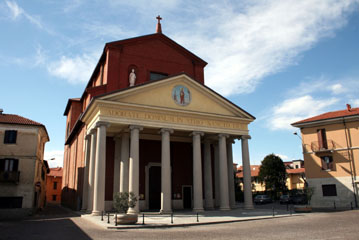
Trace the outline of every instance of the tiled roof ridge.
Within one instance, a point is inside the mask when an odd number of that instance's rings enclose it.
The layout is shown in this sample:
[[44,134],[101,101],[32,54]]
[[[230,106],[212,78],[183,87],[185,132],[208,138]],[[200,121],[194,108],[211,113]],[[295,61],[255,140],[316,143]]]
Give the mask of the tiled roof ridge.
[[20,116],[16,114],[7,114],[3,113],[1,114],[0,115],[0,123],[4,123],[15,124],[29,125],[44,126],[44,125],[40,123],[24,117]]

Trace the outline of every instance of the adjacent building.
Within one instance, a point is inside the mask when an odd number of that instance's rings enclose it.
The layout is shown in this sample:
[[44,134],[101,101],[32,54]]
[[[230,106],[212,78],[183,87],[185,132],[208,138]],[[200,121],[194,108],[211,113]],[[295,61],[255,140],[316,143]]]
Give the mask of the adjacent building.
[[[284,162],[284,163],[286,167],[287,178],[286,183],[288,190],[303,190],[305,186],[305,170],[303,162],[303,160],[292,160],[294,161]],[[257,192],[263,192],[267,189],[265,189],[265,185],[264,183],[262,184],[258,179],[258,177],[260,169],[260,165],[252,165],[250,166],[251,174],[251,180],[252,192],[256,193]],[[243,166],[239,166],[237,170],[236,177],[240,179],[239,183],[242,190],[243,188]]]
[[128,212],[138,212],[144,210],[158,210],[163,213],[170,212],[174,209],[192,209],[196,211],[217,208],[225,210],[235,206],[232,144],[234,139],[241,140],[246,177],[245,192],[245,208],[252,208],[248,145],[249,133],[248,126],[255,118],[250,114],[209,88],[204,83],[204,69],[206,62],[162,33],[159,21],[156,33],[138,37],[107,43],[96,67],[81,97],[69,99],[64,114],[67,118],[62,198],[62,204],[97,214],[112,208],[113,193],[131,191],[140,199],[135,208],[130,208]]
[[29,119],[13,114],[5,114],[0,108],[0,190],[0,215],[6,216],[30,214],[39,208],[44,207],[46,194],[46,174],[49,169],[47,162],[44,159],[44,153],[45,143],[49,141],[49,137],[46,129],[44,125]]
[[46,189],[46,199],[47,203],[55,204],[59,204],[61,203],[62,183],[62,179],[63,169],[62,167],[59,167],[55,168],[50,168],[50,172],[47,174]]
[[347,109],[326,113],[293,123],[292,126],[300,128],[302,136],[303,152],[308,186],[314,188],[314,194],[311,201],[312,207],[344,207],[357,206],[358,191],[359,151],[359,108],[352,108],[348,103]]

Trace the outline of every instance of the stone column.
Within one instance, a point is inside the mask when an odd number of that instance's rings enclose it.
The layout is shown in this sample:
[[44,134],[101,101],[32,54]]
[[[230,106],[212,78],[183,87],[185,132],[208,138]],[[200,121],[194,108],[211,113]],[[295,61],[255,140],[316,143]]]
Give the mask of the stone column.
[[88,205],[88,197],[89,179],[89,169],[90,157],[90,153],[91,147],[90,149],[91,141],[91,135],[86,135],[85,140],[85,157],[84,176],[83,183],[82,200],[82,204],[81,211],[85,211],[87,209]]
[[204,142],[204,177],[205,185],[204,189],[205,197],[205,209],[212,209],[214,208],[213,199],[212,178],[212,173],[211,154],[210,142],[207,138]]
[[230,208],[235,208],[235,194],[234,177],[235,171],[234,173],[233,164],[233,157],[232,144],[235,143],[231,140],[229,141],[227,141],[227,156],[228,174],[228,180],[229,196],[229,200]]
[[96,154],[95,165],[94,188],[94,193],[93,206],[92,215],[100,215],[105,209],[105,191],[106,157],[106,129],[109,124],[102,122],[97,122],[96,126],[97,128],[97,135]]
[[252,138],[248,135],[243,135],[245,136],[241,136],[242,150],[242,154],[243,174],[243,180],[244,200],[244,208],[247,209],[253,209],[252,194],[251,180],[250,161],[249,156],[248,139]]
[[230,210],[229,203],[228,180],[227,156],[226,145],[226,138],[229,136],[224,134],[219,134],[219,170],[220,180],[219,178],[220,186],[220,210]]
[[171,176],[170,155],[170,133],[173,133],[173,130],[169,129],[161,129],[162,138],[161,163],[161,208],[160,212],[163,213],[171,213],[172,211],[171,182]]
[[129,133],[126,132],[122,134],[121,141],[121,158],[120,177],[120,192],[128,192],[129,190]]
[[121,156],[121,139],[119,136],[115,136],[117,137],[114,137],[115,144],[114,161],[114,177],[113,190],[113,194],[114,194],[120,191],[120,174]]
[[202,176],[201,155],[201,136],[203,136],[203,132],[194,132],[192,133],[193,139],[193,196],[194,205],[193,210],[194,211],[198,212],[203,211],[203,202],[202,181]]
[[88,197],[87,208],[88,212],[92,212],[93,208],[94,187],[94,177],[96,150],[97,133],[97,129],[92,129],[90,133],[91,135],[90,155],[89,171],[89,175],[88,180],[89,178]]
[[[129,192],[133,192],[138,199],[139,195],[139,133],[143,128],[139,126],[130,126],[131,133],[130,146],[129,170]],[[136,206],[133,208],[129,208],[128,213],[132,213],[135,214],[139,213],[139,203],[137,202]]]
[[219,175],[220,177],[219,170],[219,156],[218,143],[217,143],[215,144],[214,145],[214,171],[215,189],[215,207],[219,207],[220,203],[220,193]]

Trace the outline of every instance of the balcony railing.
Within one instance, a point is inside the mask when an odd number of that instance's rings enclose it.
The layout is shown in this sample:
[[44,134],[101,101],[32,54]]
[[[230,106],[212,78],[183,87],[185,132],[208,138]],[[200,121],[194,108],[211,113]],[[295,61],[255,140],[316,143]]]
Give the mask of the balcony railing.
[[3,171],[5,172],[0,172],[0,182],[8,182],[17,183],[15,184],[19,183],[20,177],[20,171],[15,171],[9,172],[11,171]]
[[318,141],[313,141],[311,144],[311,150],[314,152],[327,152],[335,149],[336,147],[336,145],[334,141],[332,140],[327,140],[327,142],[325,143],[321,143]]

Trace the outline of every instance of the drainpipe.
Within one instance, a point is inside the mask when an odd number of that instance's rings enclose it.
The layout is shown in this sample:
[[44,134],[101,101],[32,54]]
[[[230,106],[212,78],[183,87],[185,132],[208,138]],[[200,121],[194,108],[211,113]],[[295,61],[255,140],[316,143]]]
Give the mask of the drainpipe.
[[352,161],[349,146],[348,136],[346,123],[344,117],[343,118],[343,122],[345,133],[345,135],[347,147],[348,156],[350,165],[350,169],[352,184],[354,197],[355,207],[358,208],[357,198],[355,188],[355,186],[353,174]]

